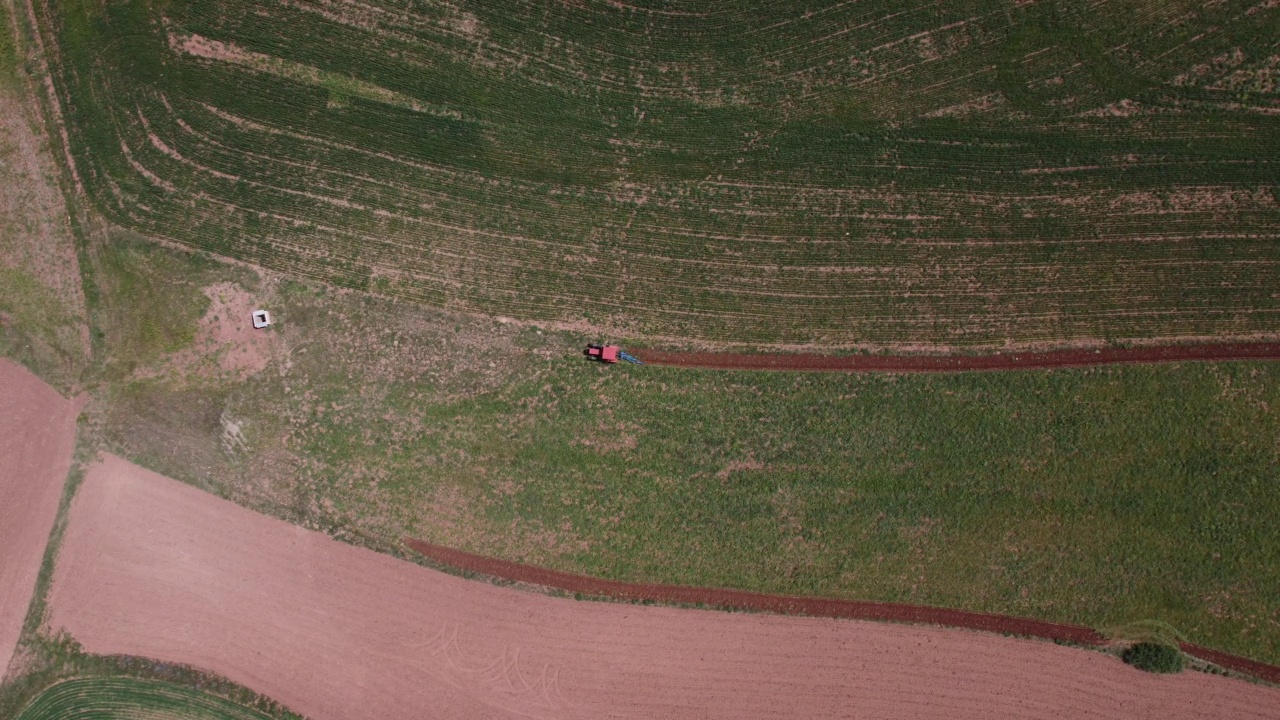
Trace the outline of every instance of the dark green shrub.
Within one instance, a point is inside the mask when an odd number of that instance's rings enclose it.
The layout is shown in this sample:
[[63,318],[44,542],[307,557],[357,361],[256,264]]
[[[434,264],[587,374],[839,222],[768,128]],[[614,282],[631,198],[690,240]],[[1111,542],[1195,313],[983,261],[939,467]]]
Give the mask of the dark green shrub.
[[1164,673],[1175,673],[1181,671],[1184,667],[1184,657],[1180,650],[1169,645],[1149,642],[1142,642],[1127,648],[1122,654],[1123,661],[1137,668],[1151,672]]

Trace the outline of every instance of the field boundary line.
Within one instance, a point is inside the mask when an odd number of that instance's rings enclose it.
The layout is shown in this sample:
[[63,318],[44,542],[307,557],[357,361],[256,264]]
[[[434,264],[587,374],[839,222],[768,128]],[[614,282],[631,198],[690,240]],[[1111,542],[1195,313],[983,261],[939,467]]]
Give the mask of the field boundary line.
[[[619,600],[706,606],[722,610],[743,610],[792,615],[919,624],[1035,638],[1092,647],[1104,647],[1111,641],[1097,630],[1082,626],[998,614],[910,604],[782,595],[730,589],[619,581],[566,572],[479,555],[411,538],[403,538],[404,544],[418,554],[439,565],[508,581],[532,584],[581,595]],[[1272,683],[1280,683],[1280,667],[1186,642],[1178,642],[1182,651],[1198,659]]]
[[1107,638],[1095,630],[1086,627],[981,612],[907,604],[781,595],[729,589],[632,582],[604,579],[477,555],[405,537],[404,543],[414,551],[438,564],[505,580],[539,585],[583,595],[623,600],[711,606],[720,609],[760,611],[782,614],[847,619],[860,619],[931,625],[1025,636],[1089,646],[1101,646],[1108,642]]

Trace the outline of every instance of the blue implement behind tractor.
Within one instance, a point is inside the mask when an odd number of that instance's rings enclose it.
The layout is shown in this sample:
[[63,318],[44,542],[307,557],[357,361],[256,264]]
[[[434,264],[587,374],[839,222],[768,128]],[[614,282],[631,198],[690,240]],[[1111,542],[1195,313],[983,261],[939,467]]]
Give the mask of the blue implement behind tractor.
[[613,345],[589,344],[584,352],[587,357],[594,360],[608,364],[616,363],[620,360],[635,364],[645,364],[634,356],[622,350],[619,346]]

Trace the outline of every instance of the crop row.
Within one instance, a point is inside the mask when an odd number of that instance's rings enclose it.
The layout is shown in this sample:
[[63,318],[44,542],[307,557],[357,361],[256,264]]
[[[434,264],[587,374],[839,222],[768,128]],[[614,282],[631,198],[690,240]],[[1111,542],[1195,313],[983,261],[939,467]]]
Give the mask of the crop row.
[[[558,10],[522,24],[477,10],[478,18],[441,5],[414,12],[375,4],[291,5],[250,22],[248,5],[228,0],[167,8],[165,17],[103,17],[73,2],[61,19],[59,79],[86,188],[112,220],[158,237],[300,275],[460,309],[548,320],[589,320],[641,334],[758,342],[997,344],[1012,339],[1274,332],[1280,303],[1276,184],[1280,137],[1274,117],[1212,109],[1123,117],[974,121],[954,118],[885,125],[851,105],[834,112],[830,91],[817,91],[818,116],[799,123],[791,110],[752,101],[722,107],[572,71],[555,78],[512,70],[484,53],[590,61],[554,38],[571,30]],[[739,24],[755,39],[807,32],[855,53],[867,36],[827,32],[843,23],[834,7],[818,27],[805,17],[764,29],[744,14],[590,16],[579,32],[584,47],[618,56],[598,63],[682,62],[697,85],[729,71],[678,40],[676,29]],[[460,109],[466,121],[350,97],[335,105],[331,88],[246,67],[182,54],[164,34],[195,33],[336,77],[345,75],[399,97]],[[957,29],[995,22],[978,39],[1016,45],[1017,57],[1047,58],[1031,75],[1042,77],[1079,58],[1056,44],[1037,54],[1042,19],[1013,19],[987,8],[973,24],[918,8],[874,27],[884,38],[910,39],[912,16]],[[894,72],[916,90],[970,76],[964,68],[916,59],[899,61]],[[751,70],[773,100],[786,100],[788,69],[776,63]],[[725,64],[776,57],[768,42],[729,49],[717,46]],[[1148,102],[1175,102],[1162,91],[1148,91]]]
[[149,717],[180,718],[184,720],[268,720],[269,716],[218,696],[173,683],[127,677],[87,677],[63,681],[45,690],[21,711],[16,720],[89,720]]

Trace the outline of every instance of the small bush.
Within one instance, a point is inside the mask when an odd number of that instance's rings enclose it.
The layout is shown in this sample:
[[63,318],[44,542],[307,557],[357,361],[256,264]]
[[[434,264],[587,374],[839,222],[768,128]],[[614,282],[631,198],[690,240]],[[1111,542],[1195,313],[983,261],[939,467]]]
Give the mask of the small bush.
[[1184,667],[1184,656],[1177,648],[1164,644],[1148,642],[1142,642],[1127,648],[1122,655],[1123,661],[1139,669],[1159,673],[1175,673],[1181,671]]

